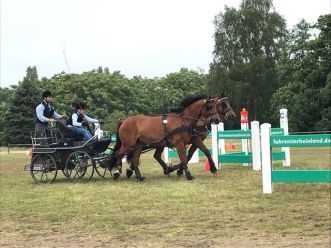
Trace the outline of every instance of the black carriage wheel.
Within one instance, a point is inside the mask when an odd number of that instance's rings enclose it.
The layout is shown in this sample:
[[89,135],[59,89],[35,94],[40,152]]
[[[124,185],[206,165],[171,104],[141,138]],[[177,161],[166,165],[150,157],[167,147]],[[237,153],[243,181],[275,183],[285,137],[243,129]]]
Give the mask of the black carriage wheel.
[[112,178],[112,173],[113,169],[109,169],[108,162],[107,164],[107,159],[102,159],[104,160],[95,160],[95,168],[96,172],[100,177],[105,178]]
[[63,175],[67,178],[69,178],[69,175],[66,174],[66,169],[62,169]]
[[87,182],[92,178],[94,171],[94,164],[93,160],[90,155],[83,151],[73,151],[68,157],[65,168],[65,173],[72,182],[76,182],[80,181],[83,182]]
[[57,168],[56,163],[52,155],[48,154],[36,154],[35,156],[34,154],[30,167],[30,172],[33,179],[37,184],[42,184],[55,182],[54,181],[57,175]]

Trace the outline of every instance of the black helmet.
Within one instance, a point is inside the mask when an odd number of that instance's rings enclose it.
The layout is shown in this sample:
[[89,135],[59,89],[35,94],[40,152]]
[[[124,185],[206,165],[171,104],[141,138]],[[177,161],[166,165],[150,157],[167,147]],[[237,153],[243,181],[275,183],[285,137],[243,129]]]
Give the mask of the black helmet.
[[87,106],[83,103],[77,103],[76,106],[76,110],[81,109],[87,109]]
[[52,96],[52,93],[49,91],[47,90],[43,92],[42,95],[43,100],[46,96],[47,97]]

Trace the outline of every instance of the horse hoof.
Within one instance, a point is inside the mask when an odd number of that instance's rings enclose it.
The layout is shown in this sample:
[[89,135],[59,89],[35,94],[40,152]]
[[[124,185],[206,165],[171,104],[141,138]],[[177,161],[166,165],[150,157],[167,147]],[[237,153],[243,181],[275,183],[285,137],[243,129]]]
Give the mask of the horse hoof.
[[179,170],[181,169],[177,170],[177,176],[182,176],[183,174],[183,170]]
[[187,175],[186,178],[188,180],[194,180],[195,177],[191,175]]
[[138,182],[144,181],[145,177],[142,176],[138,178],[137,179]]
[[164,169],[163,173],[164,171],[164,175],[169,175],[171,172],[171,168],[169,166],[165,169]]
[[126,176],[127,178],[131,178],[131,177],[133,173],[133,171],[128,169],[126,171]]
[[113,180],[117,180],[120,176],[120,172],[119,171],[115,171],[113,174]]
[[217,174],[217,170],[211,170],[210,172],[215,175]]

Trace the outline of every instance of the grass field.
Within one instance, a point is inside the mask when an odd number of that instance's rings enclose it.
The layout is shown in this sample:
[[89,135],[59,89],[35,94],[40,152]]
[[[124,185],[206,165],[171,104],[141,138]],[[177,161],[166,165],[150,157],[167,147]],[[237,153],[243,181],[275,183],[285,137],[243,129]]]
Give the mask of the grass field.
[[[141,159],[141,172],[146,178],[144,182],[137,182],[133,179],[127,179],[124,175],[117,181],[103,179],[95,175],[89,183],[84,184],[68,182],[61,173],[52,185],[36,185],[28,172],[23,171],[24,165],[28,164],[30,159],[24,152],[16,153],[12,149],[9,155],[5,147],[1,153],[1,161],[0,188],[1,192],[0,247],[7,247],[330,247],[330,183],[280,183],[274,184],[275,192],[271,195],[263,195],[261,172],[253,172],[251,168],[233,164],[224,165],[217,177],[205,172],[203,168],[204,161],[189,166],[196,179],[188,182],[184,177],[164,176],[161,169],[152,158],[152,153],[145,153]],[[330,148],[315,148],[311,150],[305,149],[292,149],[292,169],[330,169]],[[276,163],[275,168],[282,169],[281,163]]]

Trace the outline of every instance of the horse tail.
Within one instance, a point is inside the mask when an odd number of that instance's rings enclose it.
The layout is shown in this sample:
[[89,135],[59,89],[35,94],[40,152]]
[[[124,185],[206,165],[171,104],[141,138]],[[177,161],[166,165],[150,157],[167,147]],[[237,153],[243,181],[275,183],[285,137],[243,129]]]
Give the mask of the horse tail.
[[123,122],[120,122],[118,125],[116,135],[116,142],[111,155],[110,162],[110,167],[113,168],[116,166],[117,161],[116,150],[117,152],[120,148],[122,144],[119,136],[119,129]]

